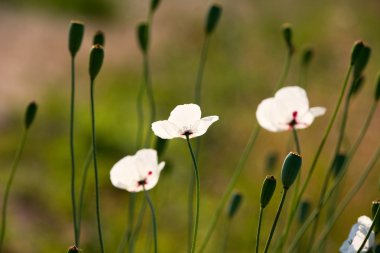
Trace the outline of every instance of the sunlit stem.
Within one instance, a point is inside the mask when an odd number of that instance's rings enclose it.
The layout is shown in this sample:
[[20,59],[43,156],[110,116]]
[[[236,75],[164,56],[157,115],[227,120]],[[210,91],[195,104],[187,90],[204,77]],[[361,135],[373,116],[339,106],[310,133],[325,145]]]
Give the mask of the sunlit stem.
[[100,201],[98,171],[97,160],[96,149],[96,145],[95,124],[95,115],[94,94],[94,81],[95,80],[91,79],[91,92],[90,90],[91,98],[91,116],[92,136],[92,140],[93,162],[94,166],[95,184],[95,189],[96,207],[96,211],[97,225],[100,248],[101,253],[104,253],[104,249],[102,233],[100,214]]
[[293,53],[289,51],[288,51],[283,68],[282,72],[279,78],[275,87],[275,91],[282,87],[284,84],[287,78],[289,71],[292,59]]
[[206,233],[205,239],[203,241],[200,247],[199,253],[203,252],[207,245],[216,226],[216,224],[222,213],[224,207],[229,199],[232,192],[243,169],[255,142],[256,142],[259,133],[261,128],[257,125],[252,131],[247,144],[239,161],[235,169],[231,179],[219,203],[210,223],[209,228]]
[[319,239],[316,245],[317,246],[312,249],[317,250],[327,237],[333,227],[335,223],[342,213],[346,207],[355,195],[359,190],[365,181],[367,177],[371,171],[375,166],[380,156],[380,147],[379,147],[376,152],[369,164],[355,184],[351,189],[349,192],[340,203],[335,210],[334,214],[331,217],[330,221],[327,225],[323,230]]
[[10,175],[6,185],[2,206],[2,217],[0,235],[0,252],[2,252],[2,248],[4,240],[6,230],[7,208],[8,200],[11,187],[12,184],[15,176],[16,171],[22,155],[27,137],[28,129],[25,129],[22,135],[21,141],[13,162]]
[[258,222],[258,226],[256,240],[256,245],[255,252],[258,253],[259,251],[260,235],[261,229],[262,219],[263,213],[263,209],[261,206],[260,208]]
[[153,205],[148,193],[144,186],[144,192],[146,199],[151,211],[152,219],[153,230],[154,246],[154,252],[157,253],[157,226],[155,212]]
[[84,167],[83,172],[82,180],[80,190],[79,200],[78,213],[78,228],[77,226],[78,232],[78,241],[80,241],[81,229],[81,224],[83,211],[84,201],[84,195],[87,182],[88,174],[89,169],[93,154],[92,146],[89,150],[88,154],[83,167]]
[[194,253],[195,251],[198,228],[199,214],[200,186],[199,174],[198,167],[195,156],[190,143],[189,136],[190,135],[186,134],[186,138],[189,150],[192,158],[194,170],[194,172],[196,180],[196,207],[194,224],[193,235],[193,236],[191,251],[189,252]]
[[343,85],[336,105],[332,116],[330,120],[321,142],[315,155],[308,173],[297,198],[295,203],[296,203],[290,214],[284,231],[282,240],[284,245],[286,242],[287,238],[291,225],[293,221],[298,207],[304,193],[305,192],[310,180],[315,168],[328,137],[330,133],[338,112],[344,96],[350,75],[352,70],[351,64],[347,71]]
[[70,147],[71,169],[71,193],[72,207],[73,223],[75,243],[76,246],[79,247],[79,231],[77,217],[75,190],[75,163],[74,140],[74,119],[75,97],[75,58],[71,56],[71,88],[70,111]]
[[376,224],[378,219],[379,219],[380,208],[377,208],[377,210],[372,222],[371,227],[369,229],[365,238],[357,252],[358,253],[360,253],[364,247],[367,241],[370,236],[373,229]]
[[264,253],[267,253],[272,239],[273,235],[275,231],[278,220],[281,213],[284,202],[286,197],[287,191],[289,189],[285,189],[284,187],[283,191],[279,207],[278,208],[274,221],[272,227],[267,241],[265,246]]

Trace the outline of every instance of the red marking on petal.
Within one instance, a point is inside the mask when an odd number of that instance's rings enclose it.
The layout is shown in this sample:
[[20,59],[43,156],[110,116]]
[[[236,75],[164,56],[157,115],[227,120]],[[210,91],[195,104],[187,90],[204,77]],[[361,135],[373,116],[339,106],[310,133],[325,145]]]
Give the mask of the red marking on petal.
[[149,176],[153,174],[152,171],[149,171],[148,173],[148,177]]

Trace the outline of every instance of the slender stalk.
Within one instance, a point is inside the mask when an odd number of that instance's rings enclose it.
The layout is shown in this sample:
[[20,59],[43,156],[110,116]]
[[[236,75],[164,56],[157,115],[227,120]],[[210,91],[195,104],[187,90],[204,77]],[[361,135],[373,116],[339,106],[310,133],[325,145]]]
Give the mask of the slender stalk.
[[229,199],[234,187],[235,186],[240,175],[242,171],[255,142],[256,142],[259,133],[261,128],[257,125],[252,131],[248,141],[241,157],[235,169],[231,179],[224,193],[214,214],[210,223],[209,229],[207,230],[205,238],[202,243],[200,247],[199,253],[203,252],[207,245],[216,226],[216,224],[222,213],[223,209],[225,205]]
[[155,212],[153,205],[148,193],[147,192],[144,186],[144,193],[149,206],[151,211],[152,219],[153,230],[154,246],[154,252],[157,253],[157,226]]
[[197,235],[198,230],[199,214],[200,186],[199,174],[198,167],[195,156],[190,143],[189,137],[190,136],[186,135],[187,144],[192,158],[194,170],[194,172],[196,179],[196,206],[195,219],[193,233],[193,237],[191,251],[189,252],[193,253],[195,252]]
[[128,204],[128,224],[126,228],[123,236],[122,239],[119,244],[117,252],[122,253],[124,252],[126,248],[128,243],[132,243],[130,241],[132,235],[133,227],[135,201],[136,195],[135,193],[131,193]]
[[94,92],[94,80],[91,80],[91,88],[90,92],[91,96],[91,115],[92,137],[93,159],[94,167],[95,181],[95,185],[96,208],[97,226],[101,253],[104,253],[104,248],[103,241],[101,224],[100,215],[100,203],[99,188],[98,169],[97,165],[96,146],[95,124]]
[[144,119],[143,100],[144,90],[145,92],[145,86],[143,82],[140,86],[138,93],[136,104],[137,112],[137,125],[136,144],[136,149],[138,149],[142,146],[143,138],[143,131]]
[[78,213],[78,224],[77,222],[78,228],[77,226],[78,232],[78,242],[80,241],[81,229],[81,225],[82,217],[84,202],[84,194],[87,182],[88,175],[88,171],[93,154],[92,146],[89,150],[88,154],[83,167],[84,167],[81,185],[80,192],[79,202]]
[[258,226],[256,240],[256,249],[255,247],[256,253],[260,252],[259,251],[260,236],[261,226],[263,213],[263,209],[264,208],[260,207],[259,216],[258,222]]
[[[146,53],[144,53],[143,65],[144,69],[144,78],[147,91],[148,98],[150,107],[150,123],[154,123],[156,115],[156,111],[154,95],[152,87],[150,72],[149,59],[147,51]],[[151,131],[150,127],[148,127],[146,137],[145,144],[146,148],[150,146],[151,138],[152,131]]]
[[226,229],[225,227],[225,232],[222,243],[221,242],[222,247],[220,251],[220,253],[224,253],[227,252],[228,242],[229,237],[230,233],[231,221],[231,219],[228,219],[227,222]]
[[275,87],[275,91],[282,87],[287,78],[289,71],[292,59],[293,53],[288,51],[283,68],[282,72],[279,78]]
[[75,246],[79,247],[79,238],[78,225],[77,216],[75,192],[75,163],[74,140],[74,122],[75,94],[75,58],[71,56],[71,83],[70,116],[70,147],[71,169],[71,193],[72,207],[73,223],[75,243]]
[[138,236],[142,226],[144,218],[147,202],[143,201],[143,203],[142,203],[135,227],[135,228],[132,232],[129,242],[128,252],[131,253],[135,252],[134,251],[135,240],[136,240]]
[[28,131],[29,130],[25,129],[22,135],[21,141],[20,143],[13,162],[10,175],[5,188],[4,197],[2,205],[2,218],[0,234],[0,252],[2,252],[2,248],[4,240],[6,230],[7,208],[8,200],[11,187],[12,184],[15,176],[16,171],[22,155],[24,149]]
[[368,239],[369,238],[374,227],[378,218],[379,218],[380,208],[378,208],[375,215],[373,219],[373,221],[369,230],[365,238],[357,252],[358,253],[360,253],[364,247]]
[[196,83],[195,88],[195,100],[196,104],[201,105],[201,98],[202,83],[204,70],[207,57],[209,41],[209,36],[206,35],[204,39],[201,54],[200,61],[198,67]]
[[379,146],[375,154],[360,177],[355,184],[344,198],[337,207],[333,215],[331,215],[331,219],[328,225],[324,228],[318,241],[317,242],[315,247],[313,247],[313,251],[318,249],[322,243],[327,237],[329,233],[333,227],[335,223],[351,200],[359,190],[365,181],[367,177],[371,171],[375,166],[380,156],[380,148]]
[[343,86],[333,113],[318,149],[314,158],[312,162],[310,169],[302,186],[299,194],[296,200],[295,207],[292,209],[287,222],[283,235],[281,239],[285,245],[289,232],[290,228],[295,216],[298,207],[304,193],[308,185],[317,163],[319,159],[322,149],[323,149],[331,130],[334,123],[342,101],[344,96],[350,75],[352,70],[352,66],[350,65],[347,71],[343,85]]
[[283,205],[285,200],[288,189],[285,189],[284,187],[282,197],[275,217],[274,222],[271,229],[268,239],[265,246],[264,253],[267,253],[273,236],[274,232],[276,228],[277,223],[282,210]]

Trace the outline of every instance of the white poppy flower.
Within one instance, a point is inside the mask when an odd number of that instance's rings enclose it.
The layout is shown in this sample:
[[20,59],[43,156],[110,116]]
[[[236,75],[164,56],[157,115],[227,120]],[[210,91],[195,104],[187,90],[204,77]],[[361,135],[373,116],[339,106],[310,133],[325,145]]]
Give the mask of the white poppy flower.
[[[352,227],[347,240],[344,242],[340,248],[340,252],[343,253],[356,253],[359,249],[365,238],[372,224],[372,220],[368,217],[366,216],[362,216],[358,218],[358,222]],[[368,252],[371,248],[375,247],[375,234],[372,230],[371,233],[363,248],[360,252]]]
[[199,106],[195,104],[185,104],[176,106],[172,112],[171,112],[168,120],[159,121],[152,123],[152,130],[154,131],[155,135],[163,139],[170,139],[179,137],[186,139],[186,134],[191,138],[203,135],[207,130],[211,124],[218,120],[220,118],[217,116],[210,116],[201,118],[201,111]]
[[153,149],[140,149],[135,155],[131,156],[127,156],[118,161],[112,168],[110,172],[110,177],[112,184],[116,187],[120,189],[126,190],[130,192],[137,192],[151,189],[157,184],[161,170],[165,167],[165,162],[158,163],[157,152]]
[[309,102],[305,90],[297,86],[290,86],[282,88],[276,92],[275,96],[270,98],[264,99],[258,106],[256,113],[256,117],[260,126],[271,132],[276,132],[290,130],[293,128],[300,129],[308,127],[314,120],[314,118],[324,114],[326,110],[324,107],[315,107],[309,108]]

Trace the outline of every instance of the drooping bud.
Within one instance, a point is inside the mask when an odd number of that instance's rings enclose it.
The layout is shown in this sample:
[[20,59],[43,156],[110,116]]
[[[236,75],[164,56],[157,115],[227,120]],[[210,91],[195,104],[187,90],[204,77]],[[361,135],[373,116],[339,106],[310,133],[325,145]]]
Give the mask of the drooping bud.
[[260,204],[261,208],[265,208],[269,203],[274,193],[276,186],[276,179],[272,176],[266,176],[266,177],[264,180],[261,191]]
[[380,71],[377,76],[376,84],[375,99],[377,101],[379,100],[380,96]]
[[362,87],[365,80],[365,78],[362,74],[360,77],[354,78],[353,78],[350,90],[350,96],[354,96],[359,92]]
[[92,81],[95,79],[99,72],[103,63],[104,55],[104,51],[102,46],[100,45],[93,45],[90,54],[89,68],[89,72],[91,81]]
[[79,248],[75,246],[73,246],[69,248],[68,253],[78,253],[79,252]]
[[298,220],[300,224],[303,224],[306,220],[310,212],[311,206],[311,205],[310,201],[306,200],[302,200],[299,207],[298,212]]
[[149,41],[149,29],[148,24],[144,23],[142,23],[138,25],[137,30],[137,35],[138,41],[140,48],[143,52],[144,53],[146,53],[148,49]]
[[344,164],[346,160],[347,156],[346,154],[339,153],[335,156],[332,167],[333,173],[334,178],[335,178],[339,175],[342,170]]
[[351,66],[353,66],[356,62],[364,46],[364,43],[361,41],[356,41],[354,44],[354,45],[351,52]]
[[304,49],[302,53],[302,60],[301,62],[302,66],[307,67],[310,63],[314,56],[314,52],[313,48],[309,47],[308,47]]
[[168,140],[166,139],[162,139],[158,137],[156,139],[155,149],[157,150],[157,155],[160,157],[164,152],[167,146],[168,142]]
[[151,3],[151,11],[154,12],[155,12],[159,5],[161,1],[159,0],[152,0]]
[[371,51],[370,47],[363,45],[363,47],[358,56],[354,65],[354,70],[353,74],[354,78],[355,79],[359,78],[364,70],[368,62],[370,57]]
[[287,23],[284,23],[282,27],[283,36],[287,46],[289,54],[293,54],[294,52],[294,46],[292,40],[292,31],[291,24]]
[[278,152],[270,152],[266,157],[265,163],[265,167],[266,171],[270,172],[274,170],[274,169],[277,165],[279,159],[279,155]]
[[27,129],[29,129],[33,122],[35,118],[37,111],[38,107],[36,103],[35,102],[31,102],[27,107],[25,114],[25,119],[24,121],[26,130]]
[[206,22],[206,25],[205,29],[206,35],[208,35],[212,33],[215,29],[219,21],[222,11],[222,7],[218,5],[213,5],[209,10]]
[[93,45],[101,45],[104,49],[105,41],[105,37],[103,32],[99,30],[100,31],[97,31],[93,38]]
[[375,222],[374,229],[373,229],[376,235],[380,230],[380,216],[379,214],[375,221],[375,216],[377,212],[380,207],[380,200],[376,200],[378,201],[373,201],[372,204],[372,216],[373,222]]
[[289,189],[290,187],[294,182],[298,174],[302,164],[302,159],[300,155],[290,152],[287,156],[284,161],[282,168],[281,174],[282,182],[284,189]]
[[237,212],[241,204],[242,200],[242,194],[238,193],[234,193],[231,198],[231,199],[228,211],[228,218],[231,219],[232,219]]
[[75,56],[79,50],[82,42],[84,31],[84,25],[80,22],[76,21],[72,21],[70,24],[69,33],[68,46],[70,53],[72,57],[76,57]]

